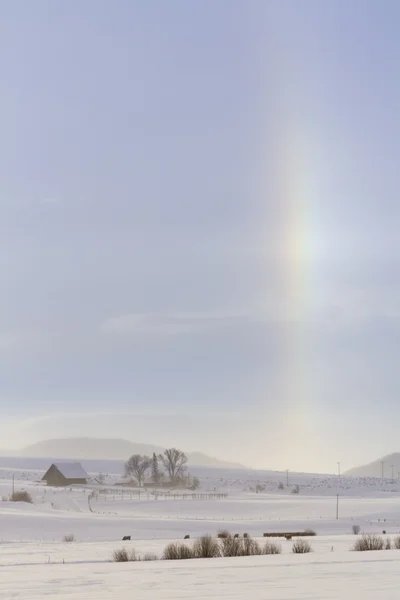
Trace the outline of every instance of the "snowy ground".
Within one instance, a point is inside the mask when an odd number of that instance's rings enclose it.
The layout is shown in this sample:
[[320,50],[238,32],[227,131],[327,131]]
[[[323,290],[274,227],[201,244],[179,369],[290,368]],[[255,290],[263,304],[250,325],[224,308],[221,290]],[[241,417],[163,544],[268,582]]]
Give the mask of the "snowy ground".
[[346,552],[305,555],[291,555],[186,561],[119,564],[108,563],[58,564],[7,566],[1,567],[0,584],[0,597],[6,600],[17,599],[41,600],[46,597],[61,600],[113,599],[139,598],[143,600],[177,600],[181,599],[214,600],[225,598],[240,600],[247,598],[254,600],[291,600],[295,598],[302,600],[351,600],[355,598],[397,600],[399,596],[400,575],[398,554],[394,551],[368,553],[368,556]]
[[[294,597],[308,599],[371,597],[397,598],[400,579],[400,550],[358,554],[350,551],[355,538],[351,534],[352,525],[359,524],[364,532],[382,533],[383,528],[391,538],[400,533],[400,489],[397,481],[373,479],[354,479],[292,474],[289,488],[277,489],[283,474],[268,472],[221,472],[201,470],[201,492],[214,491],[227,493],[228,497],[219,499],[192,499],[163,495],[156,498],[149,492],[138,494],[114,486],[120,475],[109,476],[107,485],[68,489],[50,489],[39,483],[43,471],[2,466],[0,458],[0,494],[4,499],[0,504],[0,598],[34,599],[38,598],[85,599],[117,598],[137,597],[143,599],[215,598],[290,599]],[[265,532],[313,529],[319,534],[312,540],[313,554],[298,556],[291,554],[291,542],[282,541],[282,556],[273,556],[167,562],[117,564],[109,562],[113,551],[127,544],[140,553],[153,552],[160,556],[168,540],[181,540],[186,533],[193,538],[205,533],[215,534],[222,527],[234,533],[248,533],[257,538]],[[12,503],[6,500],[12,488],[12,475],[15,475],[15,489],[27,489],[33,496],[34,504]],[[62,537],[72,532],[77,542],[64,543]],[[294,484],[300,485],[300,494],[291,494]],[[121,537],[131,535],[133,541],[122,544]],[[256,494],[256,484],[262,484],[266,489]],[[339,495],[339,519],[336,518],[337,491]]]

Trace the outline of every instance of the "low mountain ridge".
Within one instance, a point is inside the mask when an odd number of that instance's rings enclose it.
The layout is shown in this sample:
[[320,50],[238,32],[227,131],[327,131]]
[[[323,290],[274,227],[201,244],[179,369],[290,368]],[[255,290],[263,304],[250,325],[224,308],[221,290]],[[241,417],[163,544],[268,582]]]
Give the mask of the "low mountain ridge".
[[[137,454],[146,455],[150,456],[154,453],[158,454],[163,452],[165,448],[155,445],[140,443],[136,443],[121,439],[83,438],[67,438],[63,439],[54,439],[42,441],[26,447],[18,452],[18,456],[33,458],[51,458],[85,460],[83,459],[126,460],[132,455]],[[200,452],[187,452],[188,464],[192,466],[226,468],[247,468],[240,464],[232,462],[224,461],[207,455]]]
[[397,479],[400,475],[400,453],[393,453],[370,463],[351,469],[345,473],[345,475],[359,477],[382,477],[382,473],[384,478],[393,478]]

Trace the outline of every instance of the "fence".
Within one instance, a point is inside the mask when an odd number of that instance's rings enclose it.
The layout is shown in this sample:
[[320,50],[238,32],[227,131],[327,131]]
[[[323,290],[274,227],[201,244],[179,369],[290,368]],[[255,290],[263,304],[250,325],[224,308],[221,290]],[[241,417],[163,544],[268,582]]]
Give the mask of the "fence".
[[165,492],[151,492],[144,490],[120,490],[100,489],[93,492],[92,498],[96,500],[100,499],[116,501],[137,500],[215,500],[224,499],[228,497],[227,493],[206,492],[202,493],[190,493],[184,492],[180,493],[176,492],[172,493],[167,491]]

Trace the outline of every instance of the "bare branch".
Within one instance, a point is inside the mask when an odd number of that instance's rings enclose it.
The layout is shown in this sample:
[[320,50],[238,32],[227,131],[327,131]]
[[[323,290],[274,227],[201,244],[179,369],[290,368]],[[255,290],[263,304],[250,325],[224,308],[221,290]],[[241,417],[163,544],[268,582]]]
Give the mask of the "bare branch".
[[125,464],[125,475],[127,476],[134,477],[137,481],[140,488],[144,480],[147,472],[150,468],[151,464],[151,459],[146,456],[136,455],[132,455]]
[[159,459],[164,466],[169,476],[170,480],[172,484],[176,484],[181,476],[183,475],[186,469],[187,459],[185,453],[175,448],[171,448],[164,451],[164,453],[159,455]]

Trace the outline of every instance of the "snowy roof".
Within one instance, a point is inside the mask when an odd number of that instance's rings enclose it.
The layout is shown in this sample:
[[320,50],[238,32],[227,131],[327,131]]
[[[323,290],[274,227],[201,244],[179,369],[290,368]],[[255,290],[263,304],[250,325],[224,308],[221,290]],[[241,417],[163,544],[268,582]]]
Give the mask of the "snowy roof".
[[84,470],[81,464],[77,462],[65,462],[61,463],[54,463],[55,466],[62,475],[67,479],[88,479],[88,474]]

